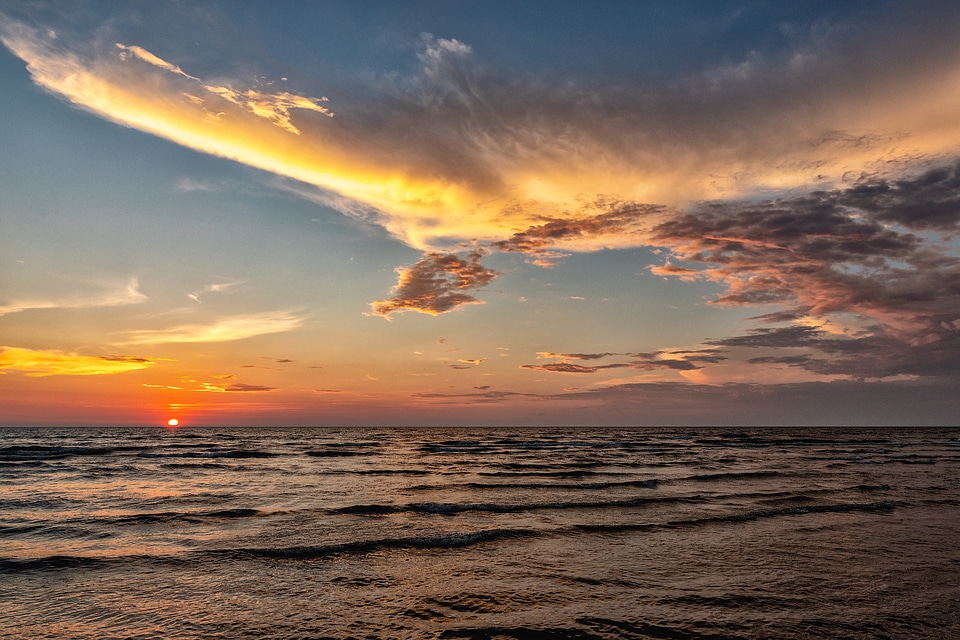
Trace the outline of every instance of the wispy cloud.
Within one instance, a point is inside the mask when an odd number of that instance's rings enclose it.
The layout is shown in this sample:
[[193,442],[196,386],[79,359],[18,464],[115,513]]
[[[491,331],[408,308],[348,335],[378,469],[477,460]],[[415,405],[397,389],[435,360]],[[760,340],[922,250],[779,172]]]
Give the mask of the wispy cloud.
[[202,289],[186,294],[188,298],[198,303],[201,303],[200,294],[211,293],[219,293],[227,290],[231,288],[245,284],[245,281],[231,281],[233,282],[215,283],[204,286]]
[[198,80],[198,79],[183,72],[181,68],[163,60],[150,52],[138,46],[127,46],[120,43],[116,43],[116,47],[121,50],[120,59],[125,60],[132,56],[141,60],[149,64],[192,80]]
[[130,278],[125,283],[109,287],[103,291],[90,295],[76,295],[44,300],[27,298],[11,301],[5,304],[0,304],[0,316],[31,310],[52,309],[70,309],[104,307],[109,307],[139,304],[147,300],[147,296],[140,292],[137,278]]
[[132,345],[143,344],[220,342],[239,340],[262,335],[289,331],[299,328],[303,322],[303,317],[287,311],[279,311],[235,316],[224,318],[210,324],[187,324],[165,329],[131,331],[122,343]]
[[102,375],[119,373],[147,368],[156,362],[145,358],[123,355],[87,356],[56,350],[37,350],[6,346],[1,346],[0,351],[0,369],[5,369],[23,371],[29,376],[37,377],[59,375]]
[[393,312],[410,310],[432,315],[448,312],[466,304],[483,304],[480,300],[465,292],[487,285],[499,275],[496,271],[485,267],[479,262],[483,254],[480,250],[473,250],[462,257],[455,254],[427,253],[413,266],[396,268],[400,280],[392,291],[392,297],[372,303],[373,313],[386,317]]

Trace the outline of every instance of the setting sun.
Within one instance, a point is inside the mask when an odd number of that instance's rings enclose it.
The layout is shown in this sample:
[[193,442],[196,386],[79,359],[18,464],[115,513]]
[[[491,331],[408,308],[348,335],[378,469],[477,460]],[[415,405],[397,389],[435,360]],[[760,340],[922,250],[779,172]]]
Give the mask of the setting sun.
[[170,427],[177,427],[179,424],[179,420],[176,418],[170,418],[167,422],[167,426]]

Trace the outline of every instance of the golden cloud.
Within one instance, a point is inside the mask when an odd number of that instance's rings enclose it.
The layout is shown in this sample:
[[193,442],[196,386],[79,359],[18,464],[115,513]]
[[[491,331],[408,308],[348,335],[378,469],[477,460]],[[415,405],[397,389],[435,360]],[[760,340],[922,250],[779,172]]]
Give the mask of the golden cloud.
[[[35,83],[100,116],[203,152],[231,159],[332,192],[329,202],[358,203],[377,212],[376,220],[403,242],[424,250],[446,249],[459,240],[538,240],[514,237],[533,228],[582,218],[582,201],[609,193],[622,200],[682,207],[697,200],[738,197],[849,183],[849,177],[960,149],[960,69],[956,40],[929,33],[920,47],[894,38],[838,56],[830,42],[814,42],[789,60],[755,58],[665,86],[638,87],[635,91],[586,90],[571,84],[552,87],[482,70],[468,45],[454,40],[425,38],[421,73],[411,81],[385,78],[362,100],[338,106],[335,119],[324,100],[237,82],[207,82],[137,45],[98,46],[52,38],[44,31],[8,18],[0,29],[0,40],[26,63]],[[645,232],[626,235],[569,235],[563,248],[576,251],[646,243]],[[357,207],[345,203],[344,212],[355,215]],[[550,256],[540,252],[538,261],[549,265]],[[520,245],[507,243],[505,250],[522,250]]]
[[29,376],[39,377],[57,375],[100,375],[120,373],[128,371],[143,369],[153,365],[156,361],[130,356],[86,356],[55,350],[36,350],[6,346],[0,348],[0,369],[7,369],[23,371]]

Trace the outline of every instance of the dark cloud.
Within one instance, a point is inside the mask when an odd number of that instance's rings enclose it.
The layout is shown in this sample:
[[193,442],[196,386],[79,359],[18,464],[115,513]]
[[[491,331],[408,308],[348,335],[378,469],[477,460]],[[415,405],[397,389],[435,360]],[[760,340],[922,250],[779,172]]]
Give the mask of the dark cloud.
[[538,358],[549,358],[569,360],[596,360],[605,358],[610,356],[623,355],[622,354],[606,352],[602,353],[574,353],[570,354],[566,353],[540,352],[537,355]]
[[[474,402],[483,404],[497,402],[519,397],[534,398],[540,398],[540,395],[505,391],[491,391],[485,390],[481,393],[474,393],[452,394],[425,392],[415,393],[410,396],[414,398],[426,400],[442,400]],[[476,387],[478,390],[482,387]]]
[[520,365],[520,368],[526,369],[559,373],[567,373],[588,374],[595,373],[599,370],[621,368],[628,368],[633,365],[625,363],[616,363],[612,364],[587,366],[563,362],[538,365]]
[[463,292],[485,286],[499,276],[498,272],[483,266],[480,261],[484,254],[481,250],[473,250],[463,257],[457,255],[429,252],[413,266],[398,268],[399,281],[392,291],[393,297],[371,303],[375,314],[387,317],[394,312],[411,310],[432,315],[448,312],[466,304],[481,303],[475,297]]
[[855,187],[845,191],[837,197],[837,201],[845,205],[869,212],[878,220],[896,223],[917,231],[931,230],[943,232],[956,232],[960,223],[960,161],[950,166],[934,168],[916,177],[896,180],[884,179],[864,179]]
[[[744,335],[706,342],[720,348],[799,349],[820,352],[801,359],[795,354],[761,354],[748,361],[757,364],[788,364],[820,374],[873,378],[901,375],[931,376],[960,374],[960,333],[960,260],[949,247],[907,230],[950,230],[960,217],[960,163],[927,171],[918,177],[884,182],[875,180],[847,190],[823,191],[773,201],[706,205],[659,224],[653,231],[654,241],[670,249],[673,259],[702,266],[696,273],[725,287],[713,303],[730,306],[777,304],[787,308],[754,317],[763,323],[795,323],[812,316],[817,322],[754,330]],[[846,332],[809,325],[846,326]]]
[[748,335],[734,337],[717,340],[708,340],[707,343],[728,347],[771,348],[785,348],[808,347],[817,343],[819,337],[825,333],[818,328],[802,325],[796,325],[782,328],[760,328],[751,330]]
[[147,364],[155,364],[151,360],[139,357],[120,355],[109,355],[105,356],[102,356],[98,359],[113,362],[140,363]]
[[277,390],[277,388],[259,385],[255,385],[242,383],[234,383],[224,389],[224,391],[231,392],[265,392]]

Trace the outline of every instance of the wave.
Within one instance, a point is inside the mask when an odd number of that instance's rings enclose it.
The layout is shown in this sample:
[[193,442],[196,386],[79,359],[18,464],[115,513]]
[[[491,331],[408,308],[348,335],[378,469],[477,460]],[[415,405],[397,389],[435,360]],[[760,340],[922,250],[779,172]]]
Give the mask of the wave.
[[273,514],[250,508],[232,508],[207,511],[176,511],[148,512],[114,516],[102,516],[90,517],[82,520],[83,524],[102,526],[138,526],[180,522],[195,524],[213,520],[265,517]]
[[109,455],[120,449],[113,448],[70,446],[28,445],[19,445],[0,448],[0,461],[15,462],[22,461],[55,460],[76,456],[100,456]]
[[821,505],[813,505],[801,507],[788,507],[777,509],[756,510],[718,516],[672,521],[664,523],[629,523],[608,525],[598,524],[573,525],[575,529],[586,532],[607,533],[695,527],[714,524],[723,524],[747,522],[770,518],[825,513],[868,512],[890,512],[897,506],[891,501],[867,503],[848,503]]
[[371,452],[346,449],[329,449],[327,450],[311,450],[305,452],[307,456],[314,457],[349,457],[370,455]]
[[[500,528],[475,531],[430,534],[351,541],[321,545],[303,545],[284,547],[254,547],[194,551],[173,555],[138,555],[103,557],[57,555],[39,558],[21,559],[0,557],[0,573],[35,571],[52,571],[70,568],[96,568],[115,564],[136,563],[192,565],[205,560],[246,560],[258,558],[276,560],[311,561],[342,555],[365,555],[394,550],[443,550],[460,548],[491,542],[572,535],[609,534],[650,531],[723,524],[735,525],[767,518],[798,516],[823,513],[866,512],[890,512],[896,507],[892,502],[837,504],[752,511],[725,515],[674,521],[626,524],[587,524],[551,529]],[[230,510],[220,513],[226,517],[244,517],[243,510]]]
[[501,503],[439,503],[435,502],[411,503],[400,505],[366,504],[353,505],[331,510],[332,514],[367,515],[385,515],[401,513],[411,513],[453,515],[469,512],[502,513],[517,513],[529,511],[577,509],[628,508],[659,504],[689,503],[702,501],[700,497],[636,497],[628,499],[605,501],[581,501],[522,503],[517,504]]
[[620,473],[591,471],[582,469],[570,469],[572,470],[540,471],[499,471],[479,472],[477,475],[485,477],[546,477],[569,478],[621,475]]
[[455,484],[435,485],[417,485],[405,488],[410,491],[447,490],[453,488],[465,488],[483,490],[523,489],[533,489],[537,490],[548,489],[577,490],[602,490],[614,488],[640,487],[645,488],[655,488],[659,482],[655,478],[645,480],[612,481],[604,482],[570,483],[507,482],[501,483],[485,483],[471,482]]
[[268,458],[277,457],[279,454],[267,451],[255,450],[231,449],[215,449],[206,451],[189,451],[172,453],[149,451],[141,451],[137,455],[142,458],[233,458],[237,459],[258,458]]
[[693,475],[683,479],[704,482],[708,482],[726,480],[734,480],[760,478],[768,478],[784,476],[786,474],[776,471],[755,471],[751,472],[728,472]]
[[528,529],[490,529],[481,531],[462,533],[451,533],[365,540],[325,545],[309,546],[250,548],[204,552],[236,558],[256,557],[285,560],[315,560],[337,555],[364,555],[386,550],[409,549],[427,550],[434,549],[452,549],[501,540],[528,538],[541,536],[544,532]]

